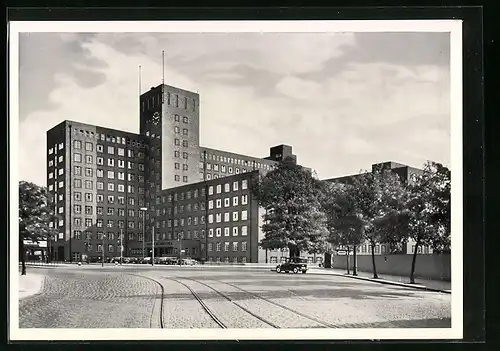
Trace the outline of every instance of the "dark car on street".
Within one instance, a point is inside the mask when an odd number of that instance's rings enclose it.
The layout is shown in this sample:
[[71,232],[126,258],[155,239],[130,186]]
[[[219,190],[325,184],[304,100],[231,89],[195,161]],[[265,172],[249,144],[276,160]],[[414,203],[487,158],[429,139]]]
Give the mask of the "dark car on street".
[[303,258],[293,257],[291,258],[287,258],[285,262],[280,263],[276,268],[276,272],[279,273],[284,272],[289,273],[287,272],[292,272],[296,274],[300,272],[305,273],[307,272],[308,268],[307,263],[307,259]]

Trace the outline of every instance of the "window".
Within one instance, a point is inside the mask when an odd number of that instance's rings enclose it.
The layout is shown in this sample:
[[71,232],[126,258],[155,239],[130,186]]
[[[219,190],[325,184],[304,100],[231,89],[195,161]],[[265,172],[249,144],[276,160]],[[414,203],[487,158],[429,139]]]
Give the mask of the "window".
[[103,150],[103,145],[97,144],[96,147],[97,152],[101,152],[102,154]]
[[108,171],[107,174],[107,178],[110,179],[114,179],[114,172],[112,171]]
[[135,186],[133,185],[128,185],[128,193],[129,193],[133,194],[135,191]]
[[107,187],[108,191],[114,191],[114,184],[112,183],[108,183],[108,186]]
[[219,194],[221,193],[222,187],[220,184],[218,185],[217,185],[216,189],[216,193]]
[[238,196],[234,196],[236,197],[233,197],[233,206],[238,206]]
[[174,156],[175,158],[179,158],[180,156],[180,151],[176,150],[174,152]]
[[189,129],[185,128],[183,130],[183,135],[186,136],[188,135],[188,130]]
[[233,191],[237,191],[238,189],[238,182],[236,181],[234,182],[233,183]]
[[188,123],[188,117],[184,116],[183,117],[183,123]]
[[74,143],[74,148],[77,149],[81,149],[81,147],[82,145],[80,140],[75,140]]
[[88,177],[92,177],[93,175],[93,169],[91,168],[85,168],[85,176]]
[[216,208],[221,208],[221,204],[222,205],[221,199],[216,199]]
[[107,198],[108,203],[112,203],[110,204],[114,203],[114,196],[112,195],[108,195]]
[[180,116],[177,114],[175,114],[174,117],[175,122],[179,122],[180,120]]
[[224,236],[227,237],[230,235],[230,229],[229,227],[225,227],[224,230]]
[[208,250],[209,252],[213,251],[213,244],[212,243],[208,243]]
[[97,190],[104,190],[104,183],[99,181],[97,182],[96,183]]
[[81,214],[81,205],[74,205],[74,213],[77,214]]
[[247,250],[247,243],[248,242],[245,241],[241,242],[241,250],[242,252],[246,252]]
[[244,190],[248,188],[247,180],[242,180],[242,189]]
[[124,192],[125,190],[124,185],[122,184],[118,184],[117,188],[118,192]]
[[91,206],[85,206],[85,214],[88,215],[92,215],[93,213],[93,207]]
[[242,210],[241,216],[241,220],[245,220],[249,219],[247,217],[247,212],[245,209],[243,212]]
[[221,235],[221,228],[216,228],[216,237],[220,237]]
[[58,157],[58,162],[61,163],[63,162],[63,156],[62,155]]
[[232,215],[233,221],[238,221],[238,212],[233,212]]
[[177,126],[174,127],[174,131],[176,134],[180,133],[180,128]]
[[112,146],[108,146],[107,150],[108,154],[114,154],[114,147]]
[[53,179],[54,174],[52,173],[54,172],[50,172],[49,175],[49,179]]
[[230,220],[230,214],[231,213],[227,212],[225,213],[224,214],[224,222],[229,222]]
[[[120,171],[117,174],[118,179],[121,180],[125,180],[125,173]],[[128,179],[129,181],[133,181],[134,180],[133,178],[133,174],[129,173],[128,175]]]
[[49,155],[52,155],[54,151],[53,148],[50,148],[48,152]]
[[231,191],[230,190],[230,184],[228,183],[226,183],[224,187],[224,191],[227,192]]
[[122,148],[118,148],[118,149],[117,151],[119,156],[124,156],[125,154],[124,149]]
[[51,167],[53,166],[53,160],[50,160],[48,166]]
[[217,213],[216,216],[216,222],[218,223],[222,222],[222,215],[221,213]]
[[108,166],[113,167],[114,165],[114,159],[110,158],[108,158],[108,163],[107,161]]
[[208,223],[212,224],[213,222],[213,214],[209,214],[208,217]]
[[230,205],[230,198],[225,198],[224,201],[224,207],[229,207]]
[[74,162],[78,162],[80,163],[82,159],[81,158],[82,155],[78,153],[74,153]]
[[187,140],[183,140],[182,145],[185,149],[186,148],[188,147],[188,141]]
[[224,250],[225,252],[229,251],[229,244],[231,243],[228,242],[224,242]]
[[102,194],[98,194],[96,199],[98,203],[102,203],[104,200],[104,196]]
[[232,251],[234,252],[238,251],[238,242],[233,242],[232,245]]
[[85,189],[93,189],[93,182],[90,180],[85,180]]
[[74,179],[74,187],[77,188],[82,188],[82,180],[80,179]]
[[248,195],[242,195],[241,203],[242,205],[246,205],[248,202]]
[[187,152],[183,152],[183,159],[188,159],[188,153]]
[[174,139],[174,145],[179,146],[180,144],[180,139],[176,139],[178,138]]
[[89,142],[86,142],[85,145],[85,150],[88,151],[93,151],[93,144]]
[[93,198],[93,194],[91,193],[85,193],[85,202],[92,202]]
[[81,196],[81,192],[75,192],[74,195],[74,200],[77,201],[81,201],[82,197]]
[[92,164],[93,162],[93,156],[91,155],[87,155],[86,154],[85,159],[86,164]]
[[233,227],[232,234],[234,236],[238,236],[238,227]]

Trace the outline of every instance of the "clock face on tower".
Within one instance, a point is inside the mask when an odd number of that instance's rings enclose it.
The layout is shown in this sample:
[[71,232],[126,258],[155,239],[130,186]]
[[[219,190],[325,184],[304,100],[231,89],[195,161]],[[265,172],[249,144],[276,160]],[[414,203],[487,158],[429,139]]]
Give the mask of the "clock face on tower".
[[158,125],[160,121],[160,114],[157,112],[155,112],[152,117],[152,121],[154,125]]

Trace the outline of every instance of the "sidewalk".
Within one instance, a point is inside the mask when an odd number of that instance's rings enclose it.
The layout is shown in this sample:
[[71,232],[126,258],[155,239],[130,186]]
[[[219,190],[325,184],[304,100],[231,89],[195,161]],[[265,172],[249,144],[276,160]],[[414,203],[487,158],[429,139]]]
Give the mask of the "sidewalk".
[[29,296],[34,295],[40,292],[42,288],[45,277],[44,275],[39,274],[31,272],[27,272],[27,275],[19,275],[19,296],[18,294],[19,299],[25,298]]
[[350,278],[370,281],[384,284],[388,284],[401,286],[419,289],[449,293],[451,293],[451,281],[445,281],[415,278],[415,284],[409,284],[409,276],[400,276],[384,274],[378,274],[379,279],[373,279],[373,273],[369,272],[357,272],[358,276],[352,276],[352,270],[350,275],[347,275],[345,270],[338,269],[316,268],[311,268],[308,273],[343,276]]

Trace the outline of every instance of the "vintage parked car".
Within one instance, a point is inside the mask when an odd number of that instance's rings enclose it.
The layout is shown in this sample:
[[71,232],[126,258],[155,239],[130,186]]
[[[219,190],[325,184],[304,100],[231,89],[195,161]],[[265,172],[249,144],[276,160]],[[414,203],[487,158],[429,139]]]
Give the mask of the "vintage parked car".
[[300,273],[298,272],[306,273],[308,269],[307,263],[307,259],[303,258],[293,257],[292,258],[288,258],[283,262],[279,264],[276,268],[276,272],[279,273],[284,272],[289,273],[287,272],[292,272],[295,274]]

